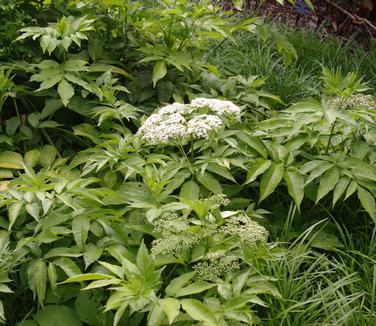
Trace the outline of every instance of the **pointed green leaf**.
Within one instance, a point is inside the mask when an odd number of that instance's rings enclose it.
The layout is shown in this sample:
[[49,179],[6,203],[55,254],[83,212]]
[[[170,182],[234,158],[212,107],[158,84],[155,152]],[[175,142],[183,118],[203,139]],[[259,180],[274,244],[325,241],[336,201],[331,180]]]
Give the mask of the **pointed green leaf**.
[[35,291],[37,295],[38,301],[41,306],[43,306],[45,296],[46,292],[47,274],[47,268],[46,264],[42,259],[38,259],[37,261],[33,263],[30,272],[33,276]]
[[109,279],[113,279],[113,276],[105,274],[95,273],[88,273],[84,274],[81,274],[70,277],[62,283],[70,283],[87,281],[98,280]]
[[252,164],[247,174],[247,178],[244,184],[245,185],[250,183],[256,180],[257,177],[262,174],[269,168],[272,163],[270,160],[266,160],[261,158],[259,158]]
[[153,82],[154,88],[155,86],[159,80],[163,78],[166,74],[167,73],[167,69],[165,64],[162,60],[161,62],[159,62],[154,66],[152,80],[153,78]]
[[[310,175],[305,182],[305,186],[307,185],[317,178],[322,176],[323,174],[324,173],[332,167],[333,167],[333,163],[325,161],[319,161],[322,163],[318,163],[318,165],[313,168],[315,169],[312,170]],[[302,173],[306,173],[306,170],[304,165],[302,169],[301,168]],[[312,163],[316,163],[316,160],[315,162]]]
[[73,96],[75,92],[74,89],[70,83],[69,83],[64,79],[59,83],[58,88],[58,92],[61,99],[65,107],[69,102],[70,100]]
[[180,301],[174,298],[167,298],[162,300],[162,306],[163,310],[167,316],[169,321],[169,324],[172,324],[177,316],[179,315],[180,305]]
[[221,194],[222,192],[222,188],[220,184],[210,173],[206,172],[205,171],[203,175],[198,173],[196,176],[197,180],[206,188],[215,194]]
[[338,182],[339,178],[339,170],[337,166],[333,166],[326,172],[324,174],[320,179],[320,182],[316,198],[316,203],[326,195],[332,190],[334,189]]
[[180,289],[176,292],[175,297],[180,297],[195,294],[203,292],[215,286],[217,286],[216,284],[203,282],[195,282],[190,284],[185,287]]
[[185,300],[181,300],[181,304],[184,310],[195,320],[204,322],[209,326],[218,326],[219,324],[214,314],[209,307],[204,304],[201,302],[195,299],[183,299]]
[[299,210],[300,209],[300,205],[303,199],[304,195],[304,179],[300,172],[296,169],[290,168],[286,170],[285,169],[284,178],[286,182],[290,196],[293,198],[298,209]]
[[53,163],[54,162],[58,152],[57,153],[57,149],[54,146],[50,145],[45,145],[40,148],[40,152],[39,163],[44,167],[50,167]]
[[142,241],[137,254],[136,261],[138,269],[144,276],[148,275],[154,271],[154,261],[153,257],[149,254],[147,249],[143,241]]
[[346,190],[351,180],[349,177],[345,176],[341,177],[334,190],[333,194],[333,198],[332,207],[334,207],[336,203]]
[[182,186],[180,192],[180,198],[190,200],[192,201],[200,199],[199,198],[199,186],[193,181],[186,181]]
[[259,202],[263,201],[266,198],[274,191],[282,179],[284,172],[284,164],[282,163],[272,163],[270,167],[268,169],[263,175],[261,179],[260,186],[260,197]]
[[358,186],[356,181],[354,180],[352,180],[349,185],[346,191],[346,194],[344,200],[345,200],[351,196],[357,189]]
[[80,268],[74,263],[71,259],[63,257],[63,258],[56,259],[53,263],[57,266],[59,267],[70,277],[81,274]]
[[39,221],[39,217],[40,209],[39,204],[34,202],[26,205],[25,208],[28,214],[30,214],[35,220]]
[[180,276],[173,279],[167,287],[165,291],[167,296],[176,296],[176,293],[181,289],[187,284],[189,283],[196,273],[197,272],[188,272],[190,273],[185,273]]
[[5,151],[0,153],[0,168],[15,169],[23,169],[23,161],[22,156],[18,153],[9,151]]
[[79,249],[83,251],[84,250],[90,226],[90,219],[83,216],[77,216],[73,218],[72,225],[72,232],[76,243]]
[[371,217],[372,218],[374,223],[376,223],[376,205],[375,198],[369,191],[362,187],[358,187],[357,193],[360,201],[363,207]]
[[86,249],[84,255],[85,269],[89,267],[89,266],[100,258],[103,252],[103,247],[96,246],[95,244],[91,243],[90,243],[86,245]]
[[21,202],[15,202],[10,205],[8,209],[9,221],[9,225],[8,229],[10,230],[15,222],[20,213],[23,206],[23,203]]

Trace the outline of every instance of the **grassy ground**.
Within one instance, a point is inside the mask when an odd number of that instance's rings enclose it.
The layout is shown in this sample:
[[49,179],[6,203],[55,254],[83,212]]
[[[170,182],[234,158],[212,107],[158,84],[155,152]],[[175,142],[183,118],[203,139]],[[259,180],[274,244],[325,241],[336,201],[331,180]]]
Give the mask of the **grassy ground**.
[[298,58],[294,63],[286,67],[280,54],[276,53],[273,44],[260,42],[253,34],[245,33],[238,35],[237,46],[229,42],[222,44],[212,55],[212,61],[223,70],[236,74],[267,76],[268,78],[266,85],[267,90],[279,96],[287,103],[309,96],[314,96],[320,87],[322,71],[321,64],[330,68],[340,68],[344,74],[350,71],[357,71],[360,76],[364,76],[364,80],[368,81],[371,88],[376,88],[376,46],[368,52],[352,40],[342,41],[333,37],[320,35],[315,31],[288,30],[284,33],[297,50]]

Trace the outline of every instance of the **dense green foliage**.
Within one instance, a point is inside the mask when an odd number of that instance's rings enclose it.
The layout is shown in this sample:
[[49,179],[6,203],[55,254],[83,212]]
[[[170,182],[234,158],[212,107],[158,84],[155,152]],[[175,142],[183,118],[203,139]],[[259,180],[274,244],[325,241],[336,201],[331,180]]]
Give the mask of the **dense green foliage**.
[[[112,0],[82,1],[0,1],[0,47],[0,322],[11,325],[35,326],[60,325],[151,325],[366,325],[375,319],[376,177],[376,100],[371,94],[373,87],[348,68],[343,74],[334,60],[307,65],[301,56],[303,45],[292,46],[288,39],[257,17],[239,19],[206,1],[170,0],[136,2]],[[299,74],[308,80],[311,88],[302,83]]]

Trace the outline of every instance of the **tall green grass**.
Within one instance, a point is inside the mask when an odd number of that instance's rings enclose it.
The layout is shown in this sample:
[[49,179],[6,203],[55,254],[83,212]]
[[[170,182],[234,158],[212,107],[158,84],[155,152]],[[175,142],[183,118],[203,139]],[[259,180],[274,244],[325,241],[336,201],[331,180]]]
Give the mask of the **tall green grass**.
[[[376,275],[375,260],[375,228],[370,235],[362,230],[355,235],[337,224],[340,238],[346,247],[338,251],[316,250],[310,246],[310,241],[323,223],[318,223],[302,234],[292,243],[278,246],[274,254],[276,258],[267,262],[263,267],[259,268],[259,272],[268,275],[273,275],[276,279],[276,285],[283,299],[269,298],[266,316],[262,321],[263,325],[309,326],[326,325],[347,326],[370,325],[376,320],[375,309],[375,279]],[[354,235],[358,240],[353,240]]]
[[276,50],[272,43],[262,43],[255,34],[243,32],[237,35],[236,44],[229,42],[224,43],[217,47],[210,55],[211,61],[219,67],[221,72],[226,73],[244,75],[256,75],[268,77],[265,89],[280,96],[287,105],[301,98],[315,96],[320,88],[322,71],[322,65],[332,68],[339,68],[345,73],[355,71],[366,80],[371,88],[376,88],[376,47],[374,46],[368,51],[363,48],[352,39],[345,41],[326,35],[320,35],[317,31],[311,30],[304,31],[296,29],[289,29],[284,34],[297,50],[298,58],[293,64],[286,66],[282,57]]

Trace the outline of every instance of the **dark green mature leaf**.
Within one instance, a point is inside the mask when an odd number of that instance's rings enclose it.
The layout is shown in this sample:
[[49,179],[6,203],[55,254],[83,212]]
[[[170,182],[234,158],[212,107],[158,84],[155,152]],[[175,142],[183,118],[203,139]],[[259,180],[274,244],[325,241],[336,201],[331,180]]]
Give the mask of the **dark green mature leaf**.
[[263,201],[266,198],[274,191],[282,179],[283,178],[284,170],[284,164],[282,163],[277,163],[273,162],[266,172],[263,175],[261,179],[260,186],[260,197],[259,202]]
[[247,133],[240,133],[236,135],[253,150],[265,159],[267,158],[268,154],[267,155],[267,150],[264,143],[257,137],[252,136]]
[[32,277],[34,286],[34,289],[38,299],[39,305],[43,306],[45,296],[46,292],[47,274],[47,268],[46,263],[41,259],[39,259],[33,263],[32,264],[28,272],[29,273],[29,277]]
[[65,306],[61,305],[49,305],[44,308],[37,313],[35,319],[40,326],[82,326],[82,323],[74,310]]
[[304,179],[300,172],[297,169],[293,168],[289,168],[285,170],[284,175],[284,179],[286,182],[290,196],[293,198],[298,209],[299,210],[300,209],[300,205],[303,199],[304,195]]
[[333,201],[332,206],[334,207],[336,203],[341,197],[345,192],[351,180],[349,177],[345,176],[344,176],[342,177],[341,177],[334,190],[333,195]]
[[358,186],[358,190],[357,191],[358,197],[362,205],[367,212],[371,217],[373,220],[375,224],[376,222],[376,203],[375,198],[369,191],[362,187]]
[[85,268],[89,268],[87,267],[96,261],[100,258],[103,252],[104,248],[96,245],[92,243],[90,243],[86,245],[86,249],[84,254]]
[[90,226],[90,219],[87,218],[83,216],[77,216],[73,218],[72,223],[72,232],[77,245],[80,250],[84,250]]
[[81,321],[86,323],[87,325],[94,326],[99,326],[104,325],[98,321],[97,314],[101,314],[100,310],[101,304],[100,297],[95,295],[92,291],[80,291],[75,301],[75,310],[79,317]]
[[256,180],[257,177],[262,174],[271,166],[272,162],[273,161],[262,159],[264,158],[260,158],[253,162],[247,174],[247,178],[244,184],[245,185],[250,183]]
[[54,261],[53,263],[57,266],[59,267],[70,277],[81,274],[80,268],[74,263],[71,259],[63,257],[64,258],[59,258]]
[[199,186],[193,181],[186,181],[182,186],[180,192],[180,198],[185,199],[192,200],[190,201],[198,200],[200,191]]
[[332,190],[334,189],[338,182],[339,178],[339,168],[336,166],[332,166],[320,179],[320,184],[317,192],[316,203],[326,195]]
[[206,188],[215,194],[221,194],[222,192],[222,188],[220,184],[210,173],[206,172],[205,171],[203,175],[198,173],[196,176],[197,180]]

